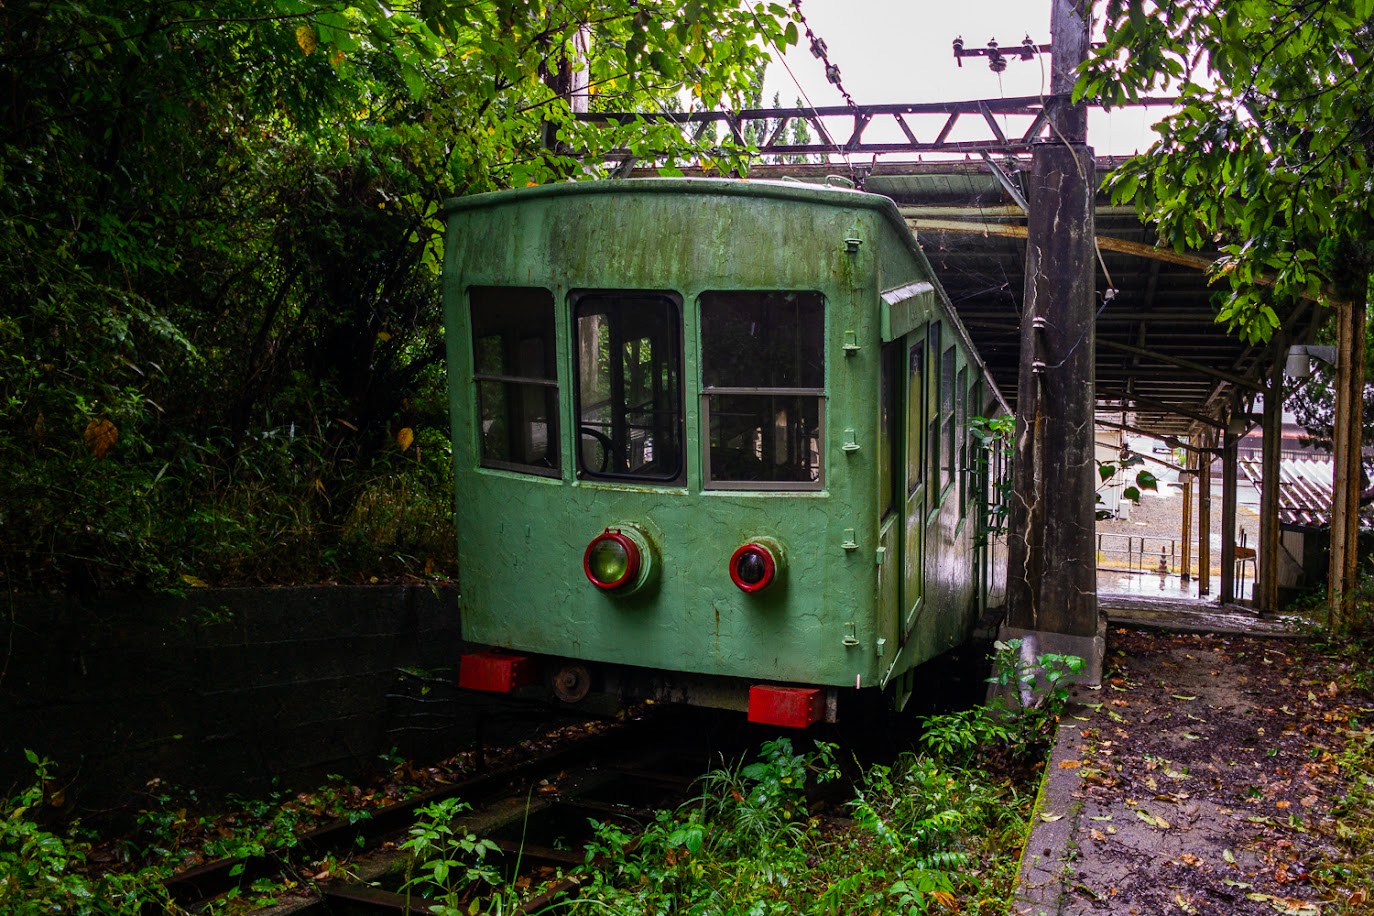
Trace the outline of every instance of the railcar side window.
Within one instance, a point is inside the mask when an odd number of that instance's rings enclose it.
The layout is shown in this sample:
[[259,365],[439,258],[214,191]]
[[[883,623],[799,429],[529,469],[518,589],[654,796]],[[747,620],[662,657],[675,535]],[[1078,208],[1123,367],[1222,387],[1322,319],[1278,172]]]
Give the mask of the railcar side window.
[[956,351],[953,345],[943,352],[941,360],[940,403],[940,413],[944,426],[942,442],[941,478],[939,486],[942,497],[945,488],[953,482],[956,469],[957,442],[956,389],[955,367],[956,363]]
[[984,416],[982,380],[975,375],[968,388],[964,436],[965,445],[964,474],[968,479],[965,488],[965,500],[971,505],[983,496],[981,488],[980,469],[984,460],[984,452],[980,447],[981,443],[974,438],[972,428],[973,416]]
[[681,360],[681,307],[676,297],[656,292],[575,292],[573,306],[577,338],[576,409],[578,420],[578,469],[583,477],[626,479],[675,483],[684,477]]
[[722,489],[819,489],[822,485],[822,463],[824,383],[824,302],[821,294],[810,292],[707,292],[700,299],[703,424],[705,428],[705,478],[707,487]]
[[929,355],[929,382],[927,394],[927,417],[926,456],[930,477],[930,485],[933,491],[928,501],[931,512],[938,507],[943,487],[941,466],[942,397],[940,363],[942,328],[940,322],[932,322],[927,329],[927,344]]
[[957,399],[955,425],[955,434],[958,445],[954,471],[958,484],[957,492],[960,509],[959,514],[962,519],[966,514],[968,489],[967,481],[969,429],[968,424],[968,401],[967,366],[958,370],[955,388]]
[[926,381],[925,342],[919,341],[910,346],[907,362],[907,402],[909,410],[906,451],[908,496],[925,481],[926,458],[923,440],[924,430],[922,426],[925,407],[921,400]]
[[903,381],[902,368],[902,349],[899,342],[884,343],[881,352],[879,463],[879,492],[882,503],[880,517],[884,518],[896,509],[901,485],[901,468],[898,462],[902,453],[898,441],[901,429],[900,394]]
[[482,465],[551,476],[559,475],[558,392],[553,298],[548,290],[532,288],[473,287],[469,292],[472,332],[474,373],[480,422],[480,460]]

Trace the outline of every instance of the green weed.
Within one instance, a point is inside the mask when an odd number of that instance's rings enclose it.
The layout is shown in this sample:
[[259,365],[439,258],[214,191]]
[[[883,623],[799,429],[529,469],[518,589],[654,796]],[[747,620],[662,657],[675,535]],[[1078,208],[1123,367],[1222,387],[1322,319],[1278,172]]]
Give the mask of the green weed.
[[500,851],[492,841],[480,838],[454,823],[459,814],[470,807],[465,803],[451,798],[435,802],[418,810],[423,819],[410,828],[408,839],[399,847],[409,855],[403,891],[409,896],[411,892],[419,892],[429,900],[430,911],[438,916],[466,916],[469,912],[500,913],[506,911],[507,897],[498,893],[480,910],[474,909],[477,896],[490,889],[501,890],[501,875],[486,856]]
[[88,874],[84,868],[91,845],[76,822],[59,831],[43,825],[43,816],[51,801],[50,762],[27,750],[25,755],[35,769],[35,781],[13,797],[0,801],[0,912],[22,916],[57,913],[87,916],[137,916],[147,909],[170,913],[178,912],[160,883],[168,871],[162,867],[149,867],[123,874]]
[[852,819],[808,810],[806,786],[834,775],[833,748],[824,745],[808,755],[795,752],[787,737],[766,743],[756,762],[707,774],[702,795],[675,812],[663,812],[637,837],[613,824],[597,824],[580,903],[609,914],[669,913],[762,916],[801,914],[824,916],[862,912],[923,914],[959,900],[968,914],[1004,913],[1031,799],[979,770],[954,768],[926,756],[906,755],[893,765],[872,767],[848,805]]

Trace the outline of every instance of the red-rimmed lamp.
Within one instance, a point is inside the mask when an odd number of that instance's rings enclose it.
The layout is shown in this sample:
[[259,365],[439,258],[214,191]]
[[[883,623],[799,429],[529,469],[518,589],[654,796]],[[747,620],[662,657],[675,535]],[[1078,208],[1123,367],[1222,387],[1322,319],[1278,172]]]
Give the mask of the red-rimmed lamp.
[[729,569],[732,582],[744,592],[752,594],[767,588],[775,580],[780,569],[778,548],[757,540],[745,544],[737,549],[731,557]]
[[589,581],[598,588],[609,591],[621,589],[635,582],[641,565],[641,551],[635,541],[620,529],[607,528],[589,543],[584,554],[584,571]]

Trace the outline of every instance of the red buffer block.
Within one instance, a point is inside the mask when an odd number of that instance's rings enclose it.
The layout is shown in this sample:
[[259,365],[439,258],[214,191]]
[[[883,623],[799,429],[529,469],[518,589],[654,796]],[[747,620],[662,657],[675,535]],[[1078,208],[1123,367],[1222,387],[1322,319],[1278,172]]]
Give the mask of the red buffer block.
[[747,721],[763,724],[790,727],[803,728],[821,720],[824,714],[824,703],[823,690],[816,688],[800,688],[765,685],[754,685],[750,687]]
[[460,688],[501,693],[508,693],[517,688],[533,683],[538,679],[533,660],[525,656],[492,651],[484,651],[463,655],[460,660],[459,683]]

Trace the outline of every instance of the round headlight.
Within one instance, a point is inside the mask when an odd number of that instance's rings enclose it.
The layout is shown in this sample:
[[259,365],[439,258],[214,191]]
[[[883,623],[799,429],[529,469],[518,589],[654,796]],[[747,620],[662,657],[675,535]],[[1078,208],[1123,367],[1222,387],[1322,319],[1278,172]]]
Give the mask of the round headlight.
[[730,563],[730,576],[735,585],[747,593],[757,592],[765,588],[774,581],[777,571],[777,561],[772,550],[760,543],[752,542],[742,546],[733,553]]
[[608,528],[589,543],[584,554],[584,570],[588,579],[599,588],[606,590],[618,589],[635,582],[639,573],[641,562],[641,552],[634,540],[618,529]]

